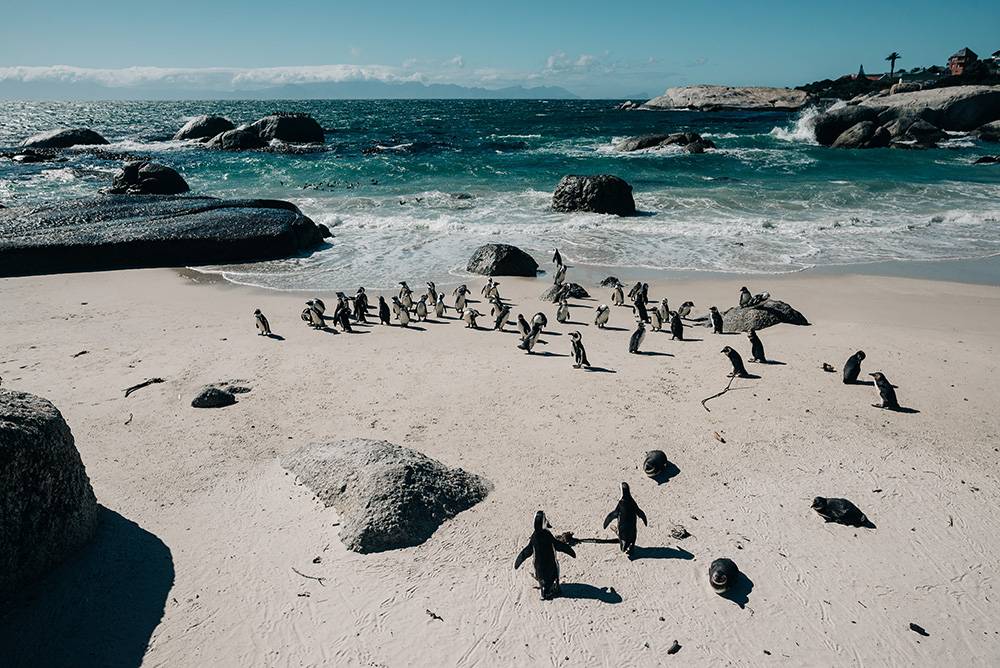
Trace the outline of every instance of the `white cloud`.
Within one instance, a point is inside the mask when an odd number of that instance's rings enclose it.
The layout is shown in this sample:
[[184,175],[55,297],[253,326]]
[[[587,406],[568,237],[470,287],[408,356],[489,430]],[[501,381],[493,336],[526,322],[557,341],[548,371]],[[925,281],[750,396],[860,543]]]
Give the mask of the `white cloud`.
[[465,67],[464,59],[461,55],[457,55],[447,61],[446,60],[446,64],[461,69]]

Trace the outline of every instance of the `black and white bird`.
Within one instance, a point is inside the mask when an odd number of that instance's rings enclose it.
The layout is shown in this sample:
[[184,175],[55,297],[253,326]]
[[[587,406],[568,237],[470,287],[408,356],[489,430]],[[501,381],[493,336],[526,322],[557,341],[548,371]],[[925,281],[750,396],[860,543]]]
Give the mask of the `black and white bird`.
[[559,304],[556,314],[556,319],[558,323],[564,324],[569,320],[570,314],[568,303],[564,298]]
[[534,569],[533,575],[538,583],[542,600],[548,600],[560,595],[560,574],[556,551],[561,552],[573,558],[577,557],[574,551],[570,546],[554,537],[550,531],[546,528],[547,522],[543,511],[539,510],[535,515],[533,532],[526,547],[519,553],[515,560],[514,569],[518,569],[525,560],[532,556]]
[[504,331],[504,327],[507,323],[510,315],[510,306],[503,306],[495,316],[494,328],[493,329],[497,331]]
[[628,352],[632,354],[638,354],[640,351],[640,347],[645,335],[645,323],[640,320],[635,331],[632,334],[629,340]]
[[268,320],[267,319],[259,308],[254,311],[256,327],[259,336],[271,336],[271,332]]
[[518,331],[521,336],[522,340],[530,333],[531,327],[527,321],[522,314],[518,314],[517,321],[517,325]]
[[609,307],[605,304],[601,304],[596,310],[595,315],[595,325],[599,328],[603,329],[607,324],[609,319],[610,311]]
[[614,305],[618,306],[622,306],[625,302],[623,290],[622,285],[619,283],[613,288],[611,296],[611,300]]
[[872,404],[874,407],[896,411],[900,409],[895,390],[893,385],[882,372],[875,372],[868,375],[873,377],[879,397],[880,403]]
[[571,342],[574,361],[574,368],[590,367],[590,364],[587,358],[586,351],[582,342],[582,336],[578,330],[570,333]]
[[533,347],[537,344],[541,344],[546,345],[545,341],[539,340],[542,333],[542,327],[536,324],[533,324],[527,336],[524,337],[518,346],[520,349],[524,350],[529,354],[533,352]]
[[716,306],[710,306],[710,318],[713,334],[723,334],[723,319],[721,314]]
[[475,309],[469,307],[463,314],[463,319],[466,324],[466,328],[478,329],[477,318],[483,315]]
[[627,482],[621,482],[621,497],[615,509],[608,514],[604,521],[603,526],[606,530],[613,521],[617,520],[617,532],[621,551],[627,554],[631,552],[636,543],[637,535],[637,519],[641,519],[647,527],[648,522],[645,514],[632,497]]

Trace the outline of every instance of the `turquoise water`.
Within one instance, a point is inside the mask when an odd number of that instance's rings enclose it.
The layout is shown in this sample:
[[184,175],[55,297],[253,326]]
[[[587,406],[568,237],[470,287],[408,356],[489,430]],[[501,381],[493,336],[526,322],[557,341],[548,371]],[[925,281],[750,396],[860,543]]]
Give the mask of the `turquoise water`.
[[[272,197],[290,200],[336,234],[331,245],[307,257],[224,269],[229,280],[279,288],[389,287],[399,280],[456,279],[475,246],[492,240],[518,244],[542,260],[557,245],[571,263],[684,271],[789,272],[811,267],[881,261],[980,257],[1000,252],[1000,166],[972,166],[973,159],[991,149],[957,134],[938,150],[835,151],[812,144],[809,113],[617,112],[609,101],[235,101],[231,102],[186,102],[0,103],[0,152],[35,132],[60,126],[90,126],[114,142],[110,149],[153,158],[180,169],[195,192],[226,197]],[[306,154],[212,152],[198,145],[169,141],[174,131],[193,115],[218,112],[241,124],[277,110],[306,111],[328,130],[323,150]],[[77,151],[68,162],[21,165],[0,159],[0,201],[10,207],[92,194],[108,183],[118,164]],[[571,173],[614,173],[632,183],[640,217],[624,219],[590,214],[562,214],[549,211],[550,194],[561,176]],[[670,149],[625,154],[614,151],[615,140],[641,133],[693,130],[711,138],[720,149],[698,156]]]

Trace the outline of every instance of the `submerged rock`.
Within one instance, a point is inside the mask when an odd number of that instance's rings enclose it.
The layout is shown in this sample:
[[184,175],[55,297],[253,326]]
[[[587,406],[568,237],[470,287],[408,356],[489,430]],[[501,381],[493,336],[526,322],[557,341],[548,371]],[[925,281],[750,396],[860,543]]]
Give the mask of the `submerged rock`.
[[74,128],[72,129],[57,129],[37,134],[24,140],[20,146],[27,148],[45,149],[49,148],[54,149],[67,148],[78,145],[106,145],[110,143],[99,134],[87,128]]
[[291,203],[278,200],[226,200],[207,197],[132,195],[109,195],[100,197],[69,200],[45,206],[8,209],[0,212],[0,276],[10,276],[128,268],[188,266],[250,262],[287,257],[317,247],[329,233],[304,215]]
[[537,275],[538,264],[529,254],[517,247],[506,244],[488,244],[478,247],[468,262],[466,270],[471,273],[493,276],[520,276],[533,277]]
[[183,193],[189,191],[189,186],[180,174],[176,170],[158,163],[146,161],[129,162],[114,176],[112,187],[109,192],[113,194],[132,194],[171,195]]
[[554,191],[552,205],[554,210],[565,212],[582,211],[623,216],[635,216],[636,210],[631,186],[618,176],[606,175],[564,176]]
[[211,115],[202,115],[191,119],[174,135],[173,140],[208,140],[224,132],[235,129],[236,126],[228,119],[224,117]]
[[247,127],[256,133],[263,142],[267,143],[274,139],[285,142],[294,143],[324,143],[324,131],[317,121],[307,114],[301,113],[281,112],[259,119]]
[[246,128],[236,128],[217,135],[208,141],[206,145],[209,147],[225,150],[251,150],[265,148],[268,144],[254,130]]
[[799,312],[786,303],[778,300],[769,299],[753,307],[733,307],[723,313],[723,331],[727,333],[738,332],[748,332],[751,328],[758,331],[777,324],[784,323],[796,325],[809,325],[807,319]]
[[492,489],[492,484],[485,479],[458,468],[451,468],[416,451],[387,442],[365,439],[352,439],[304,446],[282,457],[282,466],[297,476],[326,506],[333,506],[340,516],[340,539],[348,549],[362,553],[370,553],[419,545],[429,539],[442,523],[483,500]]
[[645,135],[626,139],[618,143],[615,148],[619,151],[626,152],[677,145],[688,147],[690,152],[704,152],[704,148],[716,148],[715,144],[697,133],[691,132],[681,132],[677,133]]
[[985,155],[987,156],[982,156],[975,160],[973,164],[996,164],[1000,163],[1000,156],[995,156]]
[[30,394],[0,389],[0,601],[19,591],[25,583],[42,575],[73,554],[94,536],[97,525],[97,505],[95,496],[70,430],[59,411],[47,400]]

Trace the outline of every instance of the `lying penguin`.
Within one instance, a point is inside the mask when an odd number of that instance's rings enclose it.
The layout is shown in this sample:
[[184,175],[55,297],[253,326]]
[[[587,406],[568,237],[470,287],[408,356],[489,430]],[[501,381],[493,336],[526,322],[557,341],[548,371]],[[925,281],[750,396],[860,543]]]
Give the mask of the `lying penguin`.
[[669,464],[667,457],[663,451],[658,450],[647,451],[643,466],[644,473],[651,478],[656,478],[665,472]]
[[709,579],[711,587],[719,594],[725,594],[737,581],[740,575],[740,571],[736,565],[731,559],[725,558],[719,558],[712,562],[709,569]]
[[542,600],[549,600],[559,595],[560,587],[559,565],[555,552],[559,551],[573,558],[576,557],[574,550],[568,545],[556,539],[546,527],[547,522],[543,511],[539,510],[535,514],[533,531],[528,544],[517,556],[514,565],[515,571],[529,557],[533,557],[534,576],[539,585]]
[[833,498],[815,497],[810,506],[827,522],[832,522],[854,527],[877,528],[850,500],[839,498]]

